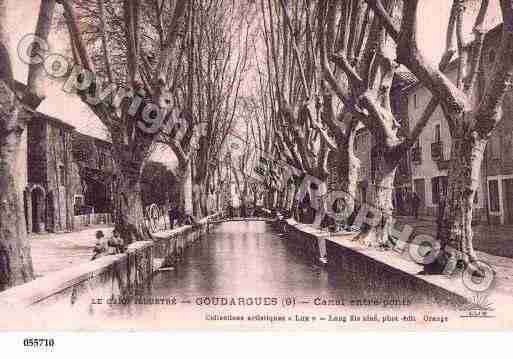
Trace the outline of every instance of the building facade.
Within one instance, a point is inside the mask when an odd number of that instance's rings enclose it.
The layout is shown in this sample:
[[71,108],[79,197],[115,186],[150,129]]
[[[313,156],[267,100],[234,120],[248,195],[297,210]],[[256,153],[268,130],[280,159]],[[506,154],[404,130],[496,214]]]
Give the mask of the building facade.
[[[412,191],[417,193],[421,200],[419,214],[433,217],[437,215],[440,201],[447,192],[448,177],[448,168],[452,143],[447,122],[440,107],[438,107],[412,149],[402,160],[398,167],[394,183],[394,206],[397,214],[412,214],[409,205]],[[496,224],[513,224],[513,88],[506,93],[503,105],[503,117],[491,135],[487,145],[481,171],[481,178],[474,201],[474,220]],[[397,73],[391,91],[391,106],[395,117],[402,125],[400,131],[410,131],[421,117],[432,96],[430,91],[417,81],[411,73],[405,71]],[[373,200],[373,138],[365,128],[360,128],[356,135],[354,146],[355,153],[361,162],[359,174],[357,200],[369,202]],[[477,105],[482,97],[493,73],[495,57],[501,41],[502,28],[500,24],[486,34],[483,48],[482,68],[479,72],[476,89],[472,94],[472,102]],[[337,183],[337,172],[344,169],[337,167],[336,156],[332,155],[329,161],[331,174],[329,182],[331,187],[335,188]],[[456,80],[458,62],[454,62],[448,66],[446,74],[452,81]]]
[[31,115],[20,147],[18,172],[21,180],[19,191],[23,194],[27,229],[28,233],[61,232],[71,231],[92,223],[106,223],[111,221],[112,201],[112,167],[110,143],[77,132],[74,127],[63,121],[35,111]]
[[114,179],[113,174],[113,165],[111,153],[111,145],[109,142],[86,135],[75,131],[72,138],[73,144],[73,177],[79,180],[73,182],[73,201],[74,215],[77,216],[99,213],[111,213],[113,200],[112,196]]
[[[491,135],[486,149],[481,171],[481,178],[474,204],[474,219],[493,223],[513,223],[513,113],[512,90],[506,94],[503,106],[503,117]],[[439,106],[421,135],[419,140],[411,152],[412,176],[412,184],[414,189],[423,201],[422,212],[427,215],[436,215],[439,199],[446,193],[447,183],[447,169],[450,156],[451,141],[448,125],[441,110]],[[495,54],[500,44],[502,29],[500,24],[486,34],[483,47],[482,57],[482,66],[478,76],[476,88],[472,95],[473,104],[477,105],[482,97],[494,68]],[[410,126],[414,126],[431,98],[431,93],[424,87],[418,84],[414,84],[403,89],[404,98],[407,98],[407,110]],[[457,75],[457,62],[448,65],[446,75],[454,81]]]
[[54,232],[73,230],[73,193],[72,189],[74,180],[72,173],[72,139],[73,127],[57,119],[36,112],[27,126],[27,186],[25,190],[25,206],[27,226],[28,231],[38,233],[47,231]]
[[[489,139],[484,158],[482,167],[483,183],[483,188],[488,188],[485,192],[485,198],[487,206],[487,218],[490,223],[497,224],[513,224],[513,91],[510,86],[510,90],[506,94],[503,105],[503,115],[502,119],[492,133]],[[493,70],[495,58],[501,41],[502,27],[498,26],[490,31],[486,34],[483,50],[483,57],[482,61],[483,65],[479,85],[479,98],[481,98],[484,91],[490,80]]]

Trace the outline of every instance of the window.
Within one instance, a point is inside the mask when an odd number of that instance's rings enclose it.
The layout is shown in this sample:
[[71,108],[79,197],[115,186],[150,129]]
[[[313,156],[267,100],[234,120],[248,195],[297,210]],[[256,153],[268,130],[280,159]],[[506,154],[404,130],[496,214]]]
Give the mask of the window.
[[500,211],[499,204],[499,197],[498,180],[491,180],[488,182],[489,192],[489,197],[490,211],[493,212],[498,212]]
[[432,191],[432,203],[435,204],[439,203],[439,182],[437,177],[431,179]]
[[367,188],[363,187],[361,189],[361,201],[362,203],[366,203],[367,195]]
[[433,204],[437,204],[439,203],[441,198],[445,197],[447,190],[447,186],[448,180],[446,176],[439,176],[431,179],[432,191],[432,202]]
[[413,107],[416,108],[417,108],[417,94],[413,94]]
[[495,60],[495,52],[492,48],[492,50],[490,50],[489,55],[489,59],[488,59],[490,63],[493,63]]
[[80,211],[81,209],[84,205],[84,196],[80,195],[75,195],[74,198],[74,215],[80,215]]
[[412,161],[416,163],[420,163],[422,159],[422,151],[421,146],[420,139],[417,139],[417,140],[414,147],[413,147],[411,151],[412,157]]
[[64,165],[60,165],[59,168],[59,181],[61,186],[64,186],[65,184],[65,169]]
[[436,124],[438,125],[435,125],[434,134],[434,140],[437,144],[438,143],[441,141],[441,128],[440,124]]
[[501,146],[500,145],[500,139],[497,134],[492,134],[489,141],[488,145],[489,157],[492,159],[499,159],[500,157]]
[[513,131],[510,131],[512,132],[506,134],[503,138],[503,142],[502,146],[504,157],[507,160],[512,160],[513,158],[513,153],[512,149],[513,145]]
[[105,167],[106,157],[104,152],[99,151],[98,162],[98,168],[101,169]]

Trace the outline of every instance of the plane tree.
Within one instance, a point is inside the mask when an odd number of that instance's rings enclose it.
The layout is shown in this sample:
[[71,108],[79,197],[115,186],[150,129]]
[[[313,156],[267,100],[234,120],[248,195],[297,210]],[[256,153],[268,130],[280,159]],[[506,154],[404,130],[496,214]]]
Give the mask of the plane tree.
[[[373,1],[350,1],[342,3],[330,0],[319,0],[318,5],[318,15],[319,21],[318,34],[320,41],[319,52],[323,74],[331,94],[326,96],[326,102],[332,101],[331,96],[335,96],[344,108],[338,118],[346,118],[344,122],[332,120],[337,118],[331,115],[323,117],[327,128],[342,156],[350,156],[351,146],[345,147],[352,138],[351,134],[359,122],[372,135],[372,205],[370,209],[373,219],[367,221],[371,229],[358,238],[371,245],[387,245],[393,212],[392,196],[395,173],[401,161],[416,142],[438,105],[436,98],[430,101],[414,127],[410,129],[406,123],[401,123],[393,112],[391,93],[392,85],[399,68],[399,62],[395,52],[397,47],[383,20],[385,15],[389,26],[397,27],[404,24],[404,7],[402,1],[394,0],[385,0],[376,7]],[[351,196],[355,188],[355,166],[347,166],[347,178]],[[442,71],[446,69],[451,59],[451,51],[447,50],[437,67]],[[379,8],[381,15],[374,13]]]
[[[273,123],[276,139],[277,151],[282,159],[293,168],[298,176],[287,176],[293,178],[287,184],[297,194],[304,179],[315,179],[315,185],[305,184],[304,194],[309,193],[311,200],[319,200],[326,192],[326,181],[328,177],[327,162],[329,151],[328,143],[322,140],[317,131],[314,130],[313,124],[318,121],[323,111],[319,96],[321,81],[316,50],[318,44],[314,29],[316,21],[315,6],[309,1],[290,2],[280,1],[260,1],[262,16],[262,36],[264,40],[266,53],[265,64],[267,71],[270,98],[273,109]],[[317,210],[322,208],[312,204]],[[297,207],[297,200],[292,206]]]
[[[443,201],[438,217],[437,238],[441,245],[442,253],[433,267],[445,267],[447,263],[463,266],[476,264],[477,258],[472,244],[473,235],[472,225],[473,211],[473,202],[479,182],[484,151],[491,133],[503,117],[502,112],[503,101],[510,86],[513,74],[513,4],[512,0],[499,0],[500,10],[502,15],[501,38],[491,77],[478,101],[474,101],[472,97],[478,85],[477,78],[482,65],[484,39],[488,30],[485,26],[485,18],[490,4],[488,0],[477,1],[479,11],[472,13],[472,2],[461,0],[453,0],[447,30],[447,57],[453,58],[457,65],[457,75],[455,82],[425,57],[418,39],[419,1],[413,0],[405,2],[402,11],[402,21],[400,25],[396,24],[385,10],[380,0],[366,0],[383,25],[387,33],[396,43],[397,61],[409,69],[432,94],[431,105],[440,104],[448,124],[451,140],[451,156],[449,161],[447,193]],[[475,19],[470,40],[465,36],[463,24],[465,18],[474,15]],[[454,46],[453,38],[457,38]]]
[[170,119],[174,107],[173,94],[181,77],[178,64],[184,49],[183,40],[187,29],[184,23],[184,15],[189,0],[166,1],[152,0],[59,0],[68,32],[74,61],[78,70],[71,73],[73,87],[83,102],[102,122],[112,143],[112,152],[114,168],[114,218],[127,242],[146,238],[150,235],[144,223],[140,189],[140,180],[144,163],[148,160],[157,138],[160,127]]
[[[45,92],[43,63],[39,57],[40,48],[32,48],[29,56],[38,57],[38,61],[34,61],[29,65],[27,83],[19,86],[13,75],[13,65],[16,55],[10,42],[13,32],[6,29],[5,25],[10,15],[7,10],[7,1],[0,0],[0,291],[32,280],[34,276],[29,240],[27,234],[23,200],[23,196],[20,192],[20,178],[17,174],[17,155],[20,151],[22,135],[26,130],[28,121],[33,113],[45,97]],[[42,0],[39,9],[38,18],[34,34],[44,41],[48,39],[55,7],[55,0]]]
[[[233,127],[238,110],[241,87],[248,65],[248,40],[251,17],[250,13],[245,12],[246,6],[245,2],[238,4],[227,1],[205,0],[192,0],[186,15],[189,30],[185,42],[187,48],[181,64],[184,75],[184,81],[178,83],[175,98],[183,109],[180,121],[163,131],[162,138],[171,148],[178,159],[178,170],[183,183],[191,183],[193,212],[196,217],[205,216],[208,212],[208,197],[212,195],[217,185],[216,180],[220,159],[230,131]],[[192,138],[194,145],[189,144]]]

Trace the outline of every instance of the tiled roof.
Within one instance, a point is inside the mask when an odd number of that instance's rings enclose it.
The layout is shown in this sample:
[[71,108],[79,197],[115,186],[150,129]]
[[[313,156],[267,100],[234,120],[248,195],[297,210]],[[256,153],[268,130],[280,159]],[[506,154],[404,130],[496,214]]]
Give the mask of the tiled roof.
[[[408,90],[415,88],[419,83],[419,81],[414,74],[404,67],[402,66],[400,71],[397,71],[394,78],[394,86],[397,86],[401,88],[401,91]],[[488,30],[485,36],[485,43],[492,37],[500,34],[502,30],[502,23],[500,23]],[[458,64],[458,58],[454,58],[448,66],[444,72],[447,72],[455,68]],[[467,46],[471,46],[470,42]]]

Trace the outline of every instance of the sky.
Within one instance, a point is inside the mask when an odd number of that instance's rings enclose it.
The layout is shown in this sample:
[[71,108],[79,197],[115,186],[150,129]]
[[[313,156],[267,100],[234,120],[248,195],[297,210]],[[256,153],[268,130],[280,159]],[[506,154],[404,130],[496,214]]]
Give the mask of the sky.
[[[102,123],[89,110],[78,97],[67,93],[62,90],[64,84],[64,80],[55,80],[48,78],[46,82],[47,86],[47,96],[38,109],[42,113],[62,120],[76,127],[77,131],[102,139],[108,139],[106,130]],[[18,43],[25,35],[34,32],[39,10],[40,0],[7,0],[7,10],[10,16],[5,27],[10,30],[12,35],[9,47],[15,52]],[[58,33],[54,31],[50,34],[49,41],[50,51],[61,54],[66,55],[69,48],[69,42],[67,32]],[[164,164],[171,169],[177,165],[177,160],[173,152],[165,146],[160,145],[150,159]],[[26,84],[28,73],[28,66],[15,56],[13,67],[15,79]]]
[[[106,138],[106,132],[99,120],[90,114],[84,104],[75,96],[69,95],[62,91],[63,82],[48,79],[47,97],[38,110],[44,113],[63,120],[75,126],[78,131],[101,138]],[[419,41],[422,51],[426,54],[427,58],[436,61],[441,57],[445,40],[445,30],[447,26],[451,1],[445,0],[421,0],[419,10],[422,15],[419,19]],[[11,39],[10,48],[15,49],[20,39],[25,35],[34,31],[36,24],[40,4],[40,0],[7,0],[7,10],[10,15],[6,25],[13,35]],[[50,34],[49,43],[52,51],[65,54],[68,47],[67,33],[55,33]],[[167,164],[172,167],[176,163],[176,159],[172,151],[161,147],[153,159]],[[22,82],[26,82],[27,76],[27,66],[21,60],[16,57],[13,65],[15,78]],[[487,24],[492,25],[497,23],[500,18],[497,0],[491,0],[487,18]],[[472,19],[466,19],[466,31],[470,30]]]

